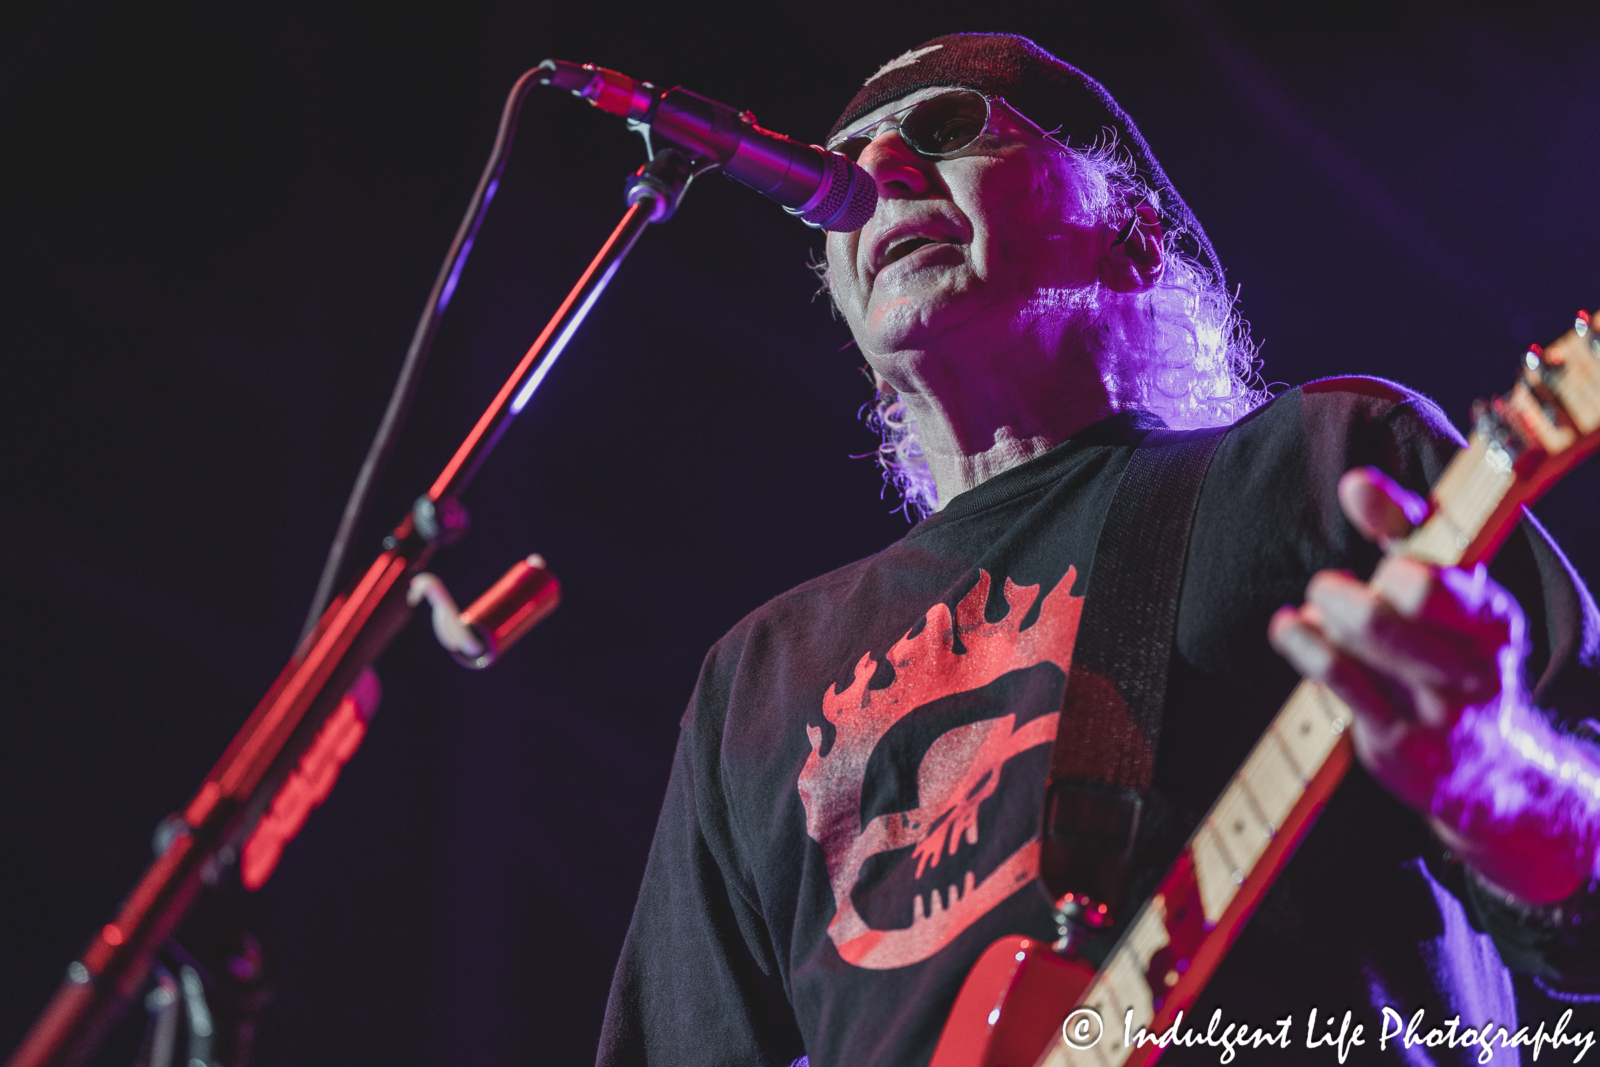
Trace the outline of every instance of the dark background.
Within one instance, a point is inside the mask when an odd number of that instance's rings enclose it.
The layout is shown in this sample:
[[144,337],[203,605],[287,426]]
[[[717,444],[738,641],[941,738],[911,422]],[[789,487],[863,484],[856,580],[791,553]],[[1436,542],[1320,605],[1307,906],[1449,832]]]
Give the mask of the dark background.
[[[438,263],[488,151],[503,96],[518,73],[547,55],[605,65],[754,109],[766,126],[816,140],[863,79],[890,57],[938,33],[977,27],[1021,31],[1100,77],[1131,112],[1214,240],[1263,346],[1269,382],[1356,371],[1400,379],[1434,396],[1460,424],[1473,397],[1506,388],[1525,344],[1553,339],[1600,296],[1594,233],[1600,129],[1600,24],[1589,5],[1344,4],[1271,16],[1248,5],[1009,3],[685,10],[658,3],[117,4],[90,1],[11,8],[0,22],[0,336],[6,460],[0,535],[5,581],[0,799],[0,1052],[18,1040],[72,958],[147,862],[151,827],[185,802],[290,652],[335,523]],[[565,584],[563,609],[490,673],[467,675],[414,624],[380,665],[387,698],[369,739],[247,912],[276,955],[280,993],[261,1038],[264,1065],[587,1063],[665,782],[678,718],[705,648],[742,614],[790,585],[879,548],[906,528],[881,495],[857,413],[868,389],[805,264],[820,240],[754,194],[716,177],[694,188],[676,221],[650,232],[468,496],[476,530],[435,566],[465,601],[528,550],[545,553]],[[613,224],[640,144],[615,120],[547,91],[530,97],[509,169],[444,327],[358,561],[426,485]],[[1600,467],[1577,473],[1538,509],[1585,574],[1600,575]],[[1558,1008],[1529,1001],[1525,1016],[1554,1020]]]

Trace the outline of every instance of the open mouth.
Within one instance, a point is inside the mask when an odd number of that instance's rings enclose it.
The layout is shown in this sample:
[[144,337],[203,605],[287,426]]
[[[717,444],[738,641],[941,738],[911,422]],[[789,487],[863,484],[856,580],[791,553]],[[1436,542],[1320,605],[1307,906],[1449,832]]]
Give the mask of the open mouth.
[[937,243],[943,243],[927,237],[917,237],[913,236],[896,242],[886,250],[880,270],[904,258],[920,248]]
[[950,233],[941,226],[921,224],[897,226],[889,231],[873,251],[872,272],[874,276],[895,264],[931,246],[954,246],[960,243],[956,235]]

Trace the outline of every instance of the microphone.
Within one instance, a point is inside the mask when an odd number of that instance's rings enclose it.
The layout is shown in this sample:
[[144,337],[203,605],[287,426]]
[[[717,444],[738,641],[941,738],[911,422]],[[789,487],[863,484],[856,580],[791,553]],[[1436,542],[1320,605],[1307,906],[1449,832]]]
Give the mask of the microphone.
[[715,161],[727,175],[772,199],[808,225],[824,230],[848,232],[860,229],[872,215],[877,201],[876,184],[861,167],[840,153],[805,144],[760,127],[752,113],[735,109],[679,87],[660,93],[655,86],[603,68],[547,59],[538,66],[540,83],[568,90],[600,109],[629,120],[630,127],[644,127],[652,135],[700,157]]

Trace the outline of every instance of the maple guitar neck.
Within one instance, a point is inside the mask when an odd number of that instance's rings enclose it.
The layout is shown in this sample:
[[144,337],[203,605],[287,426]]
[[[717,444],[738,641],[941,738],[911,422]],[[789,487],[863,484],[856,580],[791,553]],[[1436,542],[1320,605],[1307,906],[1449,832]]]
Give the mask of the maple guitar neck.
[[[1099,1016],[1092,1026],[1081,1012],[1061,1023],[1035,1067],[1144,1067],[1155,1062],[1164,1048],[1155,1041],[1137,1042],[1141,1029],[1156,1039],[1196,1000],[1233,941],[1309,829],[1353,760],[1348,731],[1354,713],[1322,684],[1306,681],[1299,685],[1201,823],[1179,857],[1076,1003]],[[1600,340],[1583,314],[1574,329],[1547,350],[1530,349],[1521,378],[1511,392],[1478,409],[1468,446],[1457,454],[1432,490],[1429,518],[1393,550],[1441,565],[1472,565],[1488,559],[1512,530],[1527,505],[1600,443]],[[1104,1031],[1084,1049],[1096,1026]]]

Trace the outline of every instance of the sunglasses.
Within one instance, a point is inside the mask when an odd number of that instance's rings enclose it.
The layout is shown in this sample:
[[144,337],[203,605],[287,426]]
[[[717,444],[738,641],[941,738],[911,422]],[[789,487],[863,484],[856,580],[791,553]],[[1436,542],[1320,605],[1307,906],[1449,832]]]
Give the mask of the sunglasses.
[[[952,90],[925,99],[864,126],[844,136],[829,147],[855,161],[889,123],[907,146],[924,157],[939,159],[949,158],[971,147],[988,130],[992,115],[991,99],[976,90]],[[1045,131],[1005,104],[1004,98],[994,97],[994,102],[1004,105],[1027,125],[1046,137]]]

